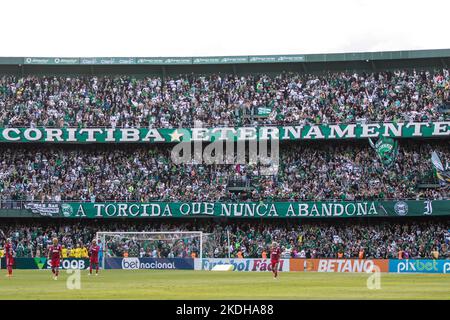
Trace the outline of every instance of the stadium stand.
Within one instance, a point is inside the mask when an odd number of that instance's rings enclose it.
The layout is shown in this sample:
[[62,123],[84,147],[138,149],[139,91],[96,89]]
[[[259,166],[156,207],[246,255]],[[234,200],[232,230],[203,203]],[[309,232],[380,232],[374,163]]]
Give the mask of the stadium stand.
[[[262,57],[243,57],[244,63],[196,63],[196,58],[186,58],[186,62],[162,62],[137,65],[144,59],[130,58],[124,65],[114,59],[6,58],[0,59],[0,128],[141,128],[246,127],[298,125],[392,123],[441,123],[443,130],[431,138],[411,137],[395,139],[395,156],[385,160],[366,139],[290,141],[280,143],[280,161],[268,171],[259,164],[234,164],[172,163],[170,155],[174,143],[62,143],[0,142],[0,248],[9,236],[19,257],[44,257],[52,238],[57,236],[67,249],[85,248],[98,231],[143,231],[196,230],[213,234],[212,249],[204,254],[209,257],[260,257],[272,241],[280,242],[286,257],[325,258],[337,257],[358,258],[362,250],[366,258],[436,258],[449,259],[449,191],[448,164],[450,160],[449,127],[450,85],[450,52],[443,50],[432,51],[369,53],[333,55],[307,55],[300,57],[275,57],[266,63]],[[305,219],[246,219],[197,217],[192,219],[144,220],[87,219],[81,222],[63,218],[34,217],[30,220],[29,203],[55,204],[59,211],[64,203],[136,202],[145,203],[155,201],[174,202],[301,202],[404,201],[441,202],[447,205],[439,217],[409,217]],[[196,241],[178,242],[169,247],[162,243],[154,242],[144,245],[126,239],[109,243],[107,255],[116,256],[189,257],[200,250]],[[433,152],[438,156],[443,168],[431,160]],[[399,212],[407,215],[407,210],[400,206]]]
[[[365,258],[388,259],[397,259],[401,253],[401,258],[408,259],[433,258],[432,252],[437,250],[440,259],[450,258],[449,252],[450,236],[448,219],[439,219],[431,221],[395,221],[391,219],[378,221],[373,224],[361,221],[342,222],[338,224],[325,221],[316,222],[268,220],[263,222],[256,222],[249,220],[229,222],[197,220],[196,222],[183,220],[175,224],[171,221],[160,221],[147,224],[132,222],[110,222],[106,221],[74,222],[60,221],[56,224],[52,223],[35,221],[16,222],[9,220],[2,222],[2,232],[11,236],[15,244],[18,257],[33,257],[46,256],[46,251],[53,237],[59,237],[66,248],[87,247],[94,237],[100,222],[102,227],[111,231],[157,231],[198,230],[213,234],[210,250],[204,253],[204,257],[224,258],[229,256],[236,259],[239,250],[245,258],[261,258],[264,251],[269,252],[272,241],[277,241],[284,249],[284,258],[338,258],[338,253],[342,253],[344,258],[357,258],[363,249]],[[156,258],[179,257],[190,257],[192,252],[199,252],[199,241],[179,241],[169,247],[166,242],[158,241],[139,242],[129,238],[117,238],[107,244],[108,251],[104,254],[114,257],[122,257],[126,251],[128,257],[152,257]],[[228,246],[227,233],[231,235]]]

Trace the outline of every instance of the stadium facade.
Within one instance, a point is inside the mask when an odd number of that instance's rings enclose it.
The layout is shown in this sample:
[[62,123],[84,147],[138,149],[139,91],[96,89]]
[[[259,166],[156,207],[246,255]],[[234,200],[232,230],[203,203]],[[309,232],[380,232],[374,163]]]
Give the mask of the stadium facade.
[[[209,197],[200,191],[190,191],[192,195],[173,200],[169,195],[156,199],[143,196],[136,190],[140,183],[127,188],[130,195],[125,198],[91,192],[92,185],[88,183],[80,188],[88,189],[81,198],[71,195],[64,198],[10,197],[5,193],[1,200],[0,224],[11,226],[11,219],[41,224],[50,223],[48,217],[61,224],[93,219],[117,219],[121,222],[140,218],[149,219],[145,223],[151,224],[154,219],[178,221],[182,224],[191,219],[211,219],[211,224],[216,222],[232,224],[242,218],[260,218],[281,219],[298,222],[310,218],[339,220],[344,217],[366,223],[382,219],[383,223],[422,223],[424,219],[432,225],[434,219],[445,228],[449,226],[450,209],[448,169],[450,133],[450,109],[448,72],[434,76],[445,78],[434,82],[443,83],[442,87],[434,85],[429,89],[444,98],[423,121],[398,119],[362,120],[356,119],[335,123],[315,121],[279,124],[265,121],[271,111],[251,114],[249,122],[241,125],[232,124],[195,126],[177,126],[171,123],[163,127],[120,126],[106,127],[93,125],[83,118],[83,126],[61,125],[3,125],[0,129],[0,143],[5,152],[19,152],[32,154],[47,153],[86,152],[88,159],[97,157],[96,148],[112,155],[118,144],[126,145],[123,154],[136,154],[134,163],[139,163],[148,157],[157,157],[173,146],[177,142],[194,142],[270,140],[280,141],[282,152],[290,153],[288,173],[302,165],[302,152],[313,154],[320,153],[321,144],[326,145],[324,168],[310,167],[297,175],[305,183],[317,178],[319,187],[328,190],[332,184],[340,179],[336,174],[326,175],[335,168],[334,160],[327,157],[335,147],[357,148],[364,154],[371,154],[380,171],[365,174],[372,179],[366,192],[356,192],[358,183],[366,183],[360,171],[368,168],[356,168],[354,163],[346,174],[354,180],[346,184],[338,184],[324,196],[312,197],[298,185],[294,196],[275,197],[269,191],[253,197],[262,187],[269,185],[281,189],[281,181],[286,175],[271,174],[257,175],[258,182],[242,177],[240,170],[234,177],[226,176],[224,184],[228,197]],[[45,57],[0,58],[0,74],[3,78],[4,90],[1,94],[22,102],[16,91],[7,94],[9,78],[33,78],[29,81],[38,83],[45,77],[112,78],[116,75],[139,79],[153,76],[163,82],[183,75],[197,77],[213,75],[231,75],[239,77],[262,74],[275,78],[289,74],[312,75],[325,78],[331,74],[331,83],[342,72],[346,79],[354,74],[388,73],[388,77],[404,69],[416,78],[416,72],[433,72],[437,70],[447,70],[450,64],[450,49],[412,51],[263,56],[126,58],[110,57],[79,58]],[[401,178],[403,182],[390,185],[390,171],[400,173],[395,167],[398,152],[404,149],[412,156],[402,155],[405,160],[413,159],[407,164],[421,175]],[[76,178],[82,181],[115,163],[106,161]],[[60,180],[76,166],[73,162],[79,155],[59,163],[63,170],[58,176]],[[438,241],[441,255],[448,255],[447,233],[443,230]],[[401,97],[402,91],[395,86],[409,86],[400,81],[392,84],[392,91]],[[377,196],[370,192],[371,188],[389,192],[391,196]],[[130,164],[125,161],[121,170],[133,177],[133,169],[126,169]],[[361,90],[355,86],[347,88],[349,96]],[[296,177],[284,180],[286,187],[296,183]],[[347,188],[347,193],[336,196],[338,188]],[[42,169],[36,168],[31,179],[36,179]],[[58,183],[56,178],[48,182],[49,188]],[[150,155],[145,156],[146,148],[155,148]],[[50,96],[59,89],[51,89],[44,93]],[[409,108],[398,100],[398,108]],[[431,152],[436,150],[437,158],[433,161]],[[175,166],[171,174],[176,176],[179,170]],[[418,94],[431,95],[418,88]],[[120,189],[121,181],[111,183]],[[12,180],[4,179],[2,188]],[[154,192],[165,194],[163,188]],[[6,173],[7,161],[1,172]],[[27,183],[25,178],[17,188]],[[404,187],[406,181],[415,183]],[[382,90],[391,90],[389,84]],[[312,169],[321,172],[314,175]],[[215,182],[208,181],[213,188]],[[319,179],[328,180],[322,184]],[[261,219],[257,223],[265,225]],[[417,113],[417,108],[410,113]]]
[[435,68],[447,68],[450,64],[450,49],[371,52],[322,54],[254,56],[192,57],[95,57],[90,58],[70,57],[0,57],[0,73],[20,76],[29,75],[110,75],[125,74],[137,76],[143,76],[156,75],[161,77],[192,73],[197,74],[203,74],[220,73],[225,74],[274,73],[288,72],[309,73],[317,73],[345,71],[371,72],[385,70],[406,69],[429,70]]

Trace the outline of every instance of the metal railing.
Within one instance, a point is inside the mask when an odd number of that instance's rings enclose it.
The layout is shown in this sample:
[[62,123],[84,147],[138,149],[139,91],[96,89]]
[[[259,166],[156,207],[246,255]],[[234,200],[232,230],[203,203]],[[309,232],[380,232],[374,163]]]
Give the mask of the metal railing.
[[[263,120],[267,118],[258,118],[264,121],[258,121],[258,127],[261,126],[269,127],[274,126],[285,126],[308,125],[339,125],[343,124],[347,125],[356,124],[375,124],[384,123],[382,124],[395,123],[392,121],[380,121],[365,119],[361,119],[354,121],[328,122],[323,122],[317,123],[305,119],[300,121],[293,122],[275,121],[267,123]],[[67,126],[47,125],[35,125],[31,126],[19,125],[4,125],[0,127],[5,128],[31,128],[29,127],[38,128],[74,128],[81,129],[98,128],[103,129],[112,128],[123,129],[128,128],[123,124],[112,127],[112,126],[93,125],[95,126],[81,126],[71,125]],[[166,127],[160,127],[152,125],[144,126],[132,127],[139,129],[139,128],[146,129],[144,128],[159,129],[179,129],[183,127],[170,126]],[[432,123],[434,120],[421,121],[417,121],[406,120],[402,121],[396,121],[398,122],[411,123],[409,122]],[[249,124],[243,124],[231,126],[236,128],[241,127],[255,127],[255,125]],[[230,127],[230,125],[222,124],[214,124],[213,127],[216,128],[226,127]],[[195,123],[191,122],[191,127],[195,127]],[[204,128],[209,128],[209,126]]]

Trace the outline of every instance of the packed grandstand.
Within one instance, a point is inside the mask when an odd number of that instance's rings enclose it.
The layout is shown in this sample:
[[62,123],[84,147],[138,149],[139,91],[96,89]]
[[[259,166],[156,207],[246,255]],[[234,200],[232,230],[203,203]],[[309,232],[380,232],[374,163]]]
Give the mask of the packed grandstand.
[[[133,74],[134,70],[115,65],[106,70],[94,65],[88,72],[68,66],[26,65],[2,65],[0,77],[0,127],[5,135],[0,140],[0,247],[10,237],[17,257],[45,257],[52,238],[57,237],[65,249],[66,257],[83,258],[87,247],[98,231],[202,231],[210,236],[202,257],[258,258],[266,256],[272,242],[282,245],[284,258],[369,258],[390,259],[419,258],[448,259],[450,240],[450,91],[449,56],[446,52],[439,60],[434,55],[405,59],[380,59],[364,67],[358,62],[348,60],[314,63],[259,64],[240,72],[237,66],[225,70],[213,65],[206,69],[184,66],[155,75],[155,70]],[[22,141],[14,136],[22,128],[109,128],[166,129],[232,127],[318,126],[332,124],[416,124],[438,128],[425,138],[416,135],[376,136],[374,142],[368,138],[332,140],[323,139],[280,141],[279,162],[263,166],[259,163],[208,164],[195,162],[176,164],[170,158],[174,143],[63,143]],[[154,203],[263,203],[322,204],[371,203],[376,205],[376,215],[383,211],[383,217],[346,217],[319,215],[315,218],[292,216],[247,219],[222,215],[186,217],[127,219],[123,217],[103,219],[94,215],[67,217],[65,211],[73,203]],[[143,241],[117,237],[105,244],[103,255],[110,257],[199,257],[199,239],[180,240],[169,243],[155,240]],[[5,136],[15,140],[5,143]]]
[[[271,244],[275,241],[283,247],[282,258],[339,258],[406,259],[449,259],[450,233],[448,219],[439,219],[435,221],[418,221],[408,222],[385,219],[375,223],[359,222],[330,223],[324,222],[287,222],[270,220],[261,222],[245,221],[232,222],[221,221],[184,221],[176,223],[169,221],[147,223],[137,222],[109,222],[99,221],[83,223],[65,222],[52,223],[48,221],[42,222],[29,220],[14,222],[10,221],[2,223],[2,235],[9,235],[14,243],[17,257],[45,257],[47,248],[55,236],[62,240],[64,258],[88,258],[87,249],[99,229],[117,232],[130,231],[201,231],[211,235],[208,246],[203,253],[204,258],[259,258],[268,257]],[[162,241],[137,241],[133,238],[115,237],[106,244],[103,254],[107,257],[189,258],[199,256],[200,247],[198,239],[169,243]]]
[[319,74],[301,74],[292,72],[270,75],[262,74],[258,75],[214,74],[206,76],[188,75],[165,79],[157,78],[138,79],[130,76],[64,76],[28,76],[24,77],[4,76],[0,78],[1,99],[0,104],[1,115],[0,122],[5,126],[35,126],[128,127],[191,127],[199,120],[206,126],[240,126],[245,125],[307,123],[342,123],[360,121],[428,121],[449,119],[448,114],[439,111],[449,98],[449,71],[445,69],[431,71],[400,70],[373,72],[346,72]]

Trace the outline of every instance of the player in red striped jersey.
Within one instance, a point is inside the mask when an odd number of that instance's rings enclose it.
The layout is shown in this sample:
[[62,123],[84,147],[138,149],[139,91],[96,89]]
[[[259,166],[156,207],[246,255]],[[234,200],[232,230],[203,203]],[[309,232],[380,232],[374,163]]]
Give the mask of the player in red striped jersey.
[[13,269],[12,269],[14,262],[14,252],[12,247],[12,243],[10,238],[7,238],[6,243],[4,247],[6,264],[8,274],[7,272],[7,275],[8,277],[12,277]]
[[61,263],[62,257],[62,247],[59,243],[58,245],[58,240],[57,238],[53,238],[52,243],[53,241],[53,245],[49,246],[48,255],[48,259],[52,260],[51,261],[51,266],[54,280],[57,280],[59,273],[60,261]]
[[273,242],[272,244],[271,253],[270,251],[271,266],[274,278],[275,279],[277,279],[278,275],[278,266],[281,254],[281,251],[276,242]]
[[93,274],[92,273],[93,266],[95,266],[96,270],[96,276],[98,275],[99,265],[99,260],[98,256],[100,249],[100,248],[97,244],[96,239],[92,240],[92,244],[89,248],[90,262],[90,266],[89,275]]

